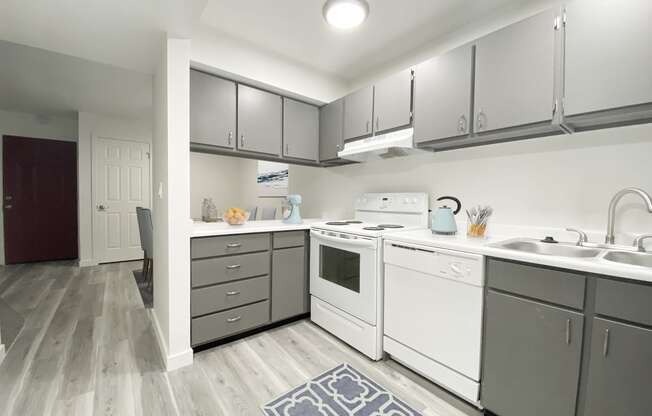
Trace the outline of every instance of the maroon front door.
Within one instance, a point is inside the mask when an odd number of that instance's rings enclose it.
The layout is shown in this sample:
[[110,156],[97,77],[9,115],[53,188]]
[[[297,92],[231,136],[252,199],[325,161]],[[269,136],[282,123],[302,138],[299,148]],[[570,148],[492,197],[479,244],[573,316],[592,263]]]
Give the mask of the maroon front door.
[[5,260],[7,264],[38,261],[66,259],[75,259],[78,255],[77,189],[77,152],[76,143],[70,142],[9,136],[3,136],[3,189]]

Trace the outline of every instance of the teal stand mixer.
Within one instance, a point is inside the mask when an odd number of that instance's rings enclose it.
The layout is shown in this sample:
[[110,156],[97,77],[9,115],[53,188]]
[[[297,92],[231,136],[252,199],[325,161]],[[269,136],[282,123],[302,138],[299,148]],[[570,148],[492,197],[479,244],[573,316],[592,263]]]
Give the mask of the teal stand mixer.
[[302,219],[300,213],[299,205],[302,203],[302,199],[301,195],[295,194],[291,194],[286,197],[286,201],[289,206],[283,218],[283,222],[289,224],[302,224]]

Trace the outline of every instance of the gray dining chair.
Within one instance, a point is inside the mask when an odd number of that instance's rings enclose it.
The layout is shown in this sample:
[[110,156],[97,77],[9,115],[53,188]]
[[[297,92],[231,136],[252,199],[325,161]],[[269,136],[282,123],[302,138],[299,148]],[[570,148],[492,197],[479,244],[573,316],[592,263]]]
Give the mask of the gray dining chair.
[[153,284],[153,227],[150,208],[137,207],[136,210],[141,243],[141,247],[144,253],[142,271],[144,280],[150,288]]
[[273,207],[263,207],[261,218],[261,220],[273,220],[276,218],[276,214],[277,208]]
[[249,220],[251,221],[255,221],[256,219],[258,207],[256,206],[252,207],[248,208],[250,209],[245,210],[250,213]]

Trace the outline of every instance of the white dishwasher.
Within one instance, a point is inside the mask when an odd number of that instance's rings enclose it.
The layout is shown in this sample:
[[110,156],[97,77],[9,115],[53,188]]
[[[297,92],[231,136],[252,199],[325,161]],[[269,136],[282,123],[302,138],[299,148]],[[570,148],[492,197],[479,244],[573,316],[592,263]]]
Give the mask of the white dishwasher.
[[483,310],[484,256],[474,254],[386,240],[384,250],[385,275],[384,294],[384,351],[398,361],[479,407]]

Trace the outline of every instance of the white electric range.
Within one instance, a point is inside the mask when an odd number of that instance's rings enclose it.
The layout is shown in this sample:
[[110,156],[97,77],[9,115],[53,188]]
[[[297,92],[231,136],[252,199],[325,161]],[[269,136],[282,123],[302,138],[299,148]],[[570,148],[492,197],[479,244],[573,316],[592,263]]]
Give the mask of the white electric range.
[[382,321],[383,267],[382,238],[385,233],[400,230],[423,229],[428,228],[428,195],[424,193],[367,193],[356,198],[354,219],[345,221],[332,221],[313,224],[311,228],[310,290],[311,296],[311,320],[376,361],[382,358],[383,325]]

